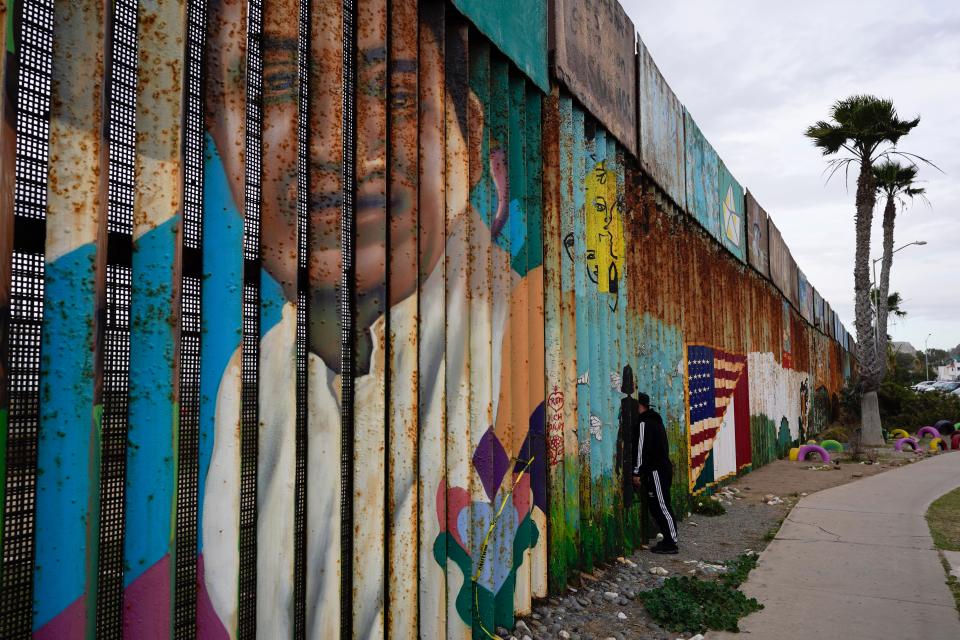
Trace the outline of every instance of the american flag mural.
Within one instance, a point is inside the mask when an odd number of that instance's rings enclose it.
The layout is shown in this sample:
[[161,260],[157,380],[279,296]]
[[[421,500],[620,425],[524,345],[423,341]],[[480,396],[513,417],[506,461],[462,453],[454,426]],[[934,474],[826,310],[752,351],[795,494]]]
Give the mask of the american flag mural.
[[688,345],[687,353],[689,417],[690,489],[695,493],[703,491],[751,464],[748,369],[746,356],[733,354],[706,346]]

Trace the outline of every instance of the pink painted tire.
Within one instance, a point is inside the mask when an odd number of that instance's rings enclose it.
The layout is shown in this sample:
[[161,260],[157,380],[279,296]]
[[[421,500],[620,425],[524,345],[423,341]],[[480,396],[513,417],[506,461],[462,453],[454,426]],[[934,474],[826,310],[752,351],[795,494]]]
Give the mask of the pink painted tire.
[[921,440],[927,434],[931,435],[933,438],[937,438],[941,437],[940,432],[935,428],[931,426],[926,426],[919,429],[916,436],[916,440]]
[[960,432],[957,432],[952,436],[951,441],[951,450],[960,450]]
[[895,446],[895,451],[902,451],[903,445],[908,444],[914,452],[919,450],[918,443],[916,439],[908,437],[909,438],[901,438],[896,441]]
[[809,453],[816,453],[820,455],[822,462],[826,463],[830,463],[830,456],[826,449],[818,445],[805,445],[799,448],[798,457],[797,456],[798,461],[804,461]]

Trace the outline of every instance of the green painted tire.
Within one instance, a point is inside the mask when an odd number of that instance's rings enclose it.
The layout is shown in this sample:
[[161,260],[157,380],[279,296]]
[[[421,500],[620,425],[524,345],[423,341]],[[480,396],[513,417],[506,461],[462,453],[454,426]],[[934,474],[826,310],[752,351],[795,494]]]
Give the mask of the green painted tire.
[[828,439],[820,443],[820,446],[828,451],[835,452],[843,452],[844,448],[843,444],[836,440]]

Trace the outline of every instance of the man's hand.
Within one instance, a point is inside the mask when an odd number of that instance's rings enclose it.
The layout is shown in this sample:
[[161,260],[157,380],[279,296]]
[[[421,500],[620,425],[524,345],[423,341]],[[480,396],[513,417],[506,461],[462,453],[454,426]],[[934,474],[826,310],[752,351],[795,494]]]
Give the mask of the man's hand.
[[641,478],[638,476],[633,476],[632,478],[632,482],[634,486],[634,487],[639,488],[641,485]]

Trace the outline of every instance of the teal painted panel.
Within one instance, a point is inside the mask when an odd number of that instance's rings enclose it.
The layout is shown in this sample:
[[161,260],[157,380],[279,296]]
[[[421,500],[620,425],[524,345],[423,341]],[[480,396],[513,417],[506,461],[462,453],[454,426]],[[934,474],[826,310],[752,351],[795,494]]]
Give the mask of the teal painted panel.
[[716,152],[706,139],[689,113],[685,109],[684,113],[685,125],[686,191],[688,212],[713,236],[720,240],[718,171],[719,159]]
[[517,2],[509,0],[453,0],[454,6],[466,17],[543,92],[549,92],[549,79],[547,63],[547,0],[524,0],[522,10],[518,10]]
[[746,262],[745,239],[746,234],[744,189],[731,174],[722,160],[718,161],[719,205],[720,238],[723,245],[742,262]]

